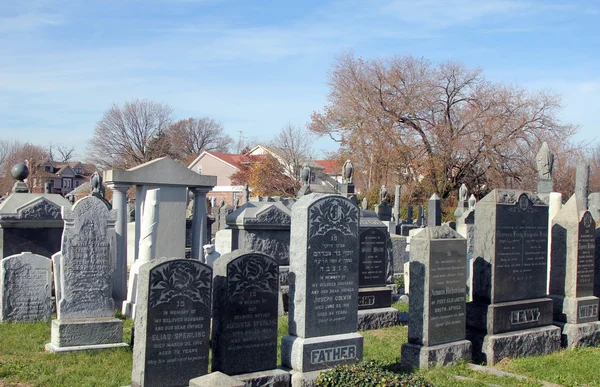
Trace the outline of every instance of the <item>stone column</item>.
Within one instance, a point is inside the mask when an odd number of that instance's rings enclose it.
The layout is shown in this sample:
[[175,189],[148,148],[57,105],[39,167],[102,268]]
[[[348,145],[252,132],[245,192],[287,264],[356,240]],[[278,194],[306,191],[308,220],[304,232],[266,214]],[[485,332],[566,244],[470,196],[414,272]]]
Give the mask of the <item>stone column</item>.
[[112,203],[113,209],[117,210],[117,221],[115,225],[116,243],[116,254],[115,271],[113,279],[113,298],[115,302],[115,308],[121,309],[123,301],[127,299],[127,198],[126,194],[131,185],[123,184],[110,184],[109,187],[113,192],[113,196]]
[[144,187],[141,185],[136,185],[135,218],[135,226],[134,249],[134,259],[136,260],[138,259],[139,249],[140,232],[142,213],[143,209],[142,207],[142,203],[144,200],[144,192],[142,192]]
[[194,194],[194,210],[192,224],[192,240],[191,255],[192,259],[201,259],[203,250],[202,248],[205,243],[206,245],[206,234],[207,230],[206,219],[206,194],[210,191],[205,188],[193,188],[191,189]]

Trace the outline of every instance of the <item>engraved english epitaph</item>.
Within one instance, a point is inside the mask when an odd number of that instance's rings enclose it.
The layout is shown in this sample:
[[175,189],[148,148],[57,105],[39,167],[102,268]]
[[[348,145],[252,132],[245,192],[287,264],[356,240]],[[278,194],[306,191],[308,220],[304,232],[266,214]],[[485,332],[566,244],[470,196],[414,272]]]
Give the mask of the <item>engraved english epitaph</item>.
[[61,299],[57,300],[57,315],[58,319],[73,318],[98,317],[112,317],[114,312],[114,301],[112,297],[112,278],[115,267],[115,238],[114,227],[117,216],[116,210],[109,210],[103,201],[95,197],[90,196],[79,200],[71,210],[63,206],[63,217],[65,224],[62,240],[61,251],[59,281]]
[[315,371],[340,364],[358,361],[362,358],[363,338],[357,333],[358,315],[359,226],[360,215],[358,207],[345,197],[313,193],[298,200],[292,209],[290,260],[290,285],[289,334],[282,339],[281,355],[283,365],[299,372]]
[[171,387],[187,385],[190,379],[206,374],[208,370],[208,360],[212,273],[210,267],[196,260],[169,258],[162,258],[147,262],[140,267],[138,301],[136,310],[135,325],[134,363],[132,373],[132,387]]
[[232,375],[275,369],[277,364],[277,330],[278,308],[278,264],[276,260],[258,252],[239,250],[220,257],[214,264],[213,318],[212,339],[212,370]]

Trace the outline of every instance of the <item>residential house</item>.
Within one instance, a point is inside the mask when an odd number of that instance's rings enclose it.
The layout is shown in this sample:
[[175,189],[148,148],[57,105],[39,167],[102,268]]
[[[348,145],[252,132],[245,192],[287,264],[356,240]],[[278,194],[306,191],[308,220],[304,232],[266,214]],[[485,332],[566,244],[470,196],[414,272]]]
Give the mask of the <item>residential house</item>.
[[93,164],[82,163],[78,161],[72,162],[58,162],[50,160],[46,160],[36,166],[30,179],[33,179],[33,186],[32,193],[43,193],[45,188],[46,183],[50,183],[50,192],[58,194],[65,195],[84,183],[89,181],[91,176],[97,169]]
[[213,198],[214,203],[218,206],[222,199],[231,206],[235,206],[236,202],[243,204],[242,194],[244,187],[231,184],[231,176],[240,170],[244,163],[250,163],[250,157],[240,154],[231,154],[209,151],[204,151],[187,167],[200,174],[217,176],[217,185],[206,195],[209,199]]

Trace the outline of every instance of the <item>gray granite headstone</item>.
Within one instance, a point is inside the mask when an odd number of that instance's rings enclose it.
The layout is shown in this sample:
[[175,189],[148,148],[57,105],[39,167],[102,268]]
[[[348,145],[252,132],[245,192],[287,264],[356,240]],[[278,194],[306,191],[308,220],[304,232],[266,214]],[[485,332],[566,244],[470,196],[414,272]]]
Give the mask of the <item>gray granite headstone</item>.
[[590,165],[586,163],[578,163],[576,170],[576,176],[575,193],[574,193],[577,197],[579,206],[586,211],[588,207],[588,200],[590,181]]
[[218,258],[214,263],[212,347],[212,371],[220,371],[228,375],[233,375],[275,369],[277,364],[277,338],[279,275],[277,260],[258,252],[238,250]]
[[51,343],[46,345],[46,350],[56,352],[65,352],[86,349],[100,349],[127,346],[122,340],[122,321],[113,317],[115,304],[112,295],[113,276],[115,268],[115,234],[114,227],[117,216],[116,210],[110,210],[102,199],[92,196],[78,200],[72,210],[63,206],[62,214],[65,224],[60,252],[53,256],[54,273],[57,305],[57,319],[52,321],[51,332]]
[[410,224],[414,223],[413,222],[413,207],[412,205],[408,205],[407,208],[407,222]]
[[428,226],[432,227],[433,226],[440,226],[442,223],[442,215],[441,200],[438,195],[434,193],[429,199],[428,222]]
[[24,322],[45,321],[50,320],[51,314],[52,262],[49,258],[27,252],[5,258],[0,261],[0,321]]
[[435,364],[440,365],[453,364],[465,359],[470,359],[471,351],[471,343],[465,339],[466,325],[466,294],[465,290],[466,274],[466,240],[448,226],[430,227],[412,238],[411,245],[410,277],[409,322],[408,343],[402,346],[402,363],[408,366],[428,367]]
[[425,211],[424,206],[420,205],[419,207],[418,205],[418,215],[416,223],[418,227],[422,227],[426,226],[426,222]]
[[108,317],[112,317],[114,313],[114,301],[112,297],[112,278],[115,268],[115,240],[114,225],[116,221],[117,214],[115,210],[109,210],[105,203],[96,197],[90,196],[79,200],[71,210],[63,207],[63,216],[65,223],[61,248],[61,254],[57,287],[60,287],[61,298],[57,300],[57,319]]
[[550,282],[550,296],[554,303],[554,318],[563,329],[563,341],[570,347],[577,345],[595,345],[600,344],[600,325],[598,321],[599,298],[594,296],[594,282],[598,269],[595,260],[595,222],[589,211],[579,210],[578,197],[574,194],[552,220],[552,236]]
[[362,358],[362,349],[363,337],[357,334],[359,250],[359,210],[350,200],[338,195],[311,194],[301,198],[292,209],[290,260],[290,295],[289,334],[282,339],[282,364],[296,371],[303,372],[314,371],[344,363],[354,362]]
[[467,324],[471,329],[469,338],[473,343],[475,360],[494,364],[502,358],[546,354],[560,348],[560,329],[552,325],[552,300],[547,295],[548,205],[532,193],[512,190],[494,190],[478,202],[475,223],[474,263],[472,277],[473,301],[467,305]]
[[160,258],[148,262],[140,267],[138,300],[136,309],[132,380],[132,387],[174,387],[187,386],[190,380],[208,373],[208,366],[212,271],[210,267],[196,260],[173,258]]

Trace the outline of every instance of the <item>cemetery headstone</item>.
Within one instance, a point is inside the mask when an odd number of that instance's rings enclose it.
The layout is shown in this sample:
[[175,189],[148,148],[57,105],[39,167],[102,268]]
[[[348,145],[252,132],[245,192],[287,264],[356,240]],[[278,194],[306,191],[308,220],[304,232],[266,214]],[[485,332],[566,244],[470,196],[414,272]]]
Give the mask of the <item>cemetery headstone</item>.
[[436,226],[441,226],[442,221],[442,217],[441,200],[438,195],[434,193],[429,200],[428,221],[427,225],[431,227]]
[[278,261],[262,253],[245,250],[238,250],[220,257],[214,264],[213,295],[212,356],[212,371],[219,371],[228,375],[253,374],[244,376],[244,380],[249,381],[271,377],[279,377],[282,372],[288,378],[275,384],[289,386],[289,373],[277,369],[277,335],[279,280]]
[[133,353],[132,387],[173,387],[188,386],[189,380],[208,373],[209,334],[210,330],[212,269],[198,260],[174,258],[159,258],[145,263],[140,267],[138,300],[135,321],[135,333]]
[[467,337],[473,342],[473,358],[477,361],[486,361],[490,366],[506,357],[529,356],[551,353],[560,347],[560,328],[552,325],[552,300],[547,297],[547,264],[548,206],[536,196],[528,192],[496,189],[478,202],[475,220],[475,237],[473,273],[473,301],[467,304],[467,324],[470,328]]
[[377,329],[383,327],[396,325],[397,321],[397,310],[391,307],[391,289],[386,286],[388,282],[389,261],[391,252],[391,240],[385,224],[379,220],[372,211],[362,211],[360,219],[359,242],[359,282],[358,305],[358,330]]
[[346,198],[336,195],[311,194],[301,198],[292,209],[290,260],[290,295],[289,334],[282,339],[282,365],[293,369],[292,383],[303,376],[297,374],[324,369],[339,364],[356,362],[362,358],[363,338],[357,333],[359,256],[359,209]]
[[402,346],[402,364],[409,367],[426,368],[433,365],[446,365],[455,364],[463,360],[471,360],[471,341],[465,340],[466,330],[466,296],[465,292],[466,272],[466,240],[447,226],[430,226],[411,240],[409,319],[408,343]]
[[51,342],[46,345],[46,350],[54,352],[64,352],[88,349],[100,349],[127,346],[122,340],[122,320],[113,317],[115,305],[112,296],[113,275],[115,268],[115,237],[114,226],[117,219],[117,210],[109,210],[104,201],[94,196],[88,196],[77,201],[72,210],[64,206],[62,214],[65,224],[60,253],[53,255],[57,310],[57,318],[51,322]]
[[11,256],[0,260],[0,322],[24,322],[47,321],[51,318],[52,262],[49,258],[27,252]]
[[552,238],[550,292],[550,297],[554,303],[554,323],[562,328],[563,345],[567,347],[582,346],[595,346],[600,344],[600,322],[598,318],[599,298],[594,296],[594,281],[598,268],[595,263],[595,222],[589,211],[582,211],[578,209],[578,199],[574,194],[552,220]]
[[414,223],[413,222],[413,207],[412,205],[408,205],[407,208],[407,222],[410,224]]

